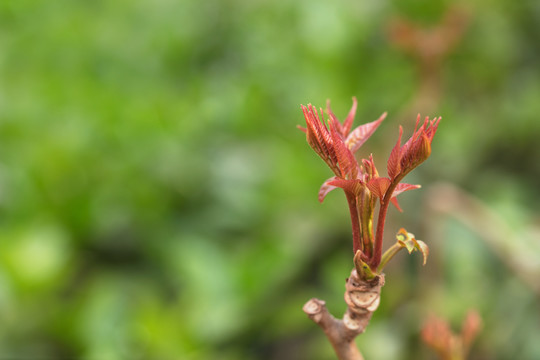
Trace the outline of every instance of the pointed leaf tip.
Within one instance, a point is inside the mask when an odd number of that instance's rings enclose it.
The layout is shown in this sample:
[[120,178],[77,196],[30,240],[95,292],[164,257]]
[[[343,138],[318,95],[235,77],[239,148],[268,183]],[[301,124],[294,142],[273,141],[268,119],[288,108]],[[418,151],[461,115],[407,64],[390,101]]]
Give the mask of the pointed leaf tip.
[[344,120],[343,125],[343,135],[346,136],[348,135],[352,128],[352,127],[356,113],[357,107],[357,99],[353,95],[352,99],[353,103],[351,109],[348,114],[346,119]]
[[319,202],[322,203],[329,192],[337,188],[338,187],[328,184],[331,182],[338,179],[338,178],[334,176],[334,177],[327,179],[321,186],[319,191],[318,198]]
[[396,197],[392,197],[390,201],[391,201],[391,202],[396,208],[399,212],[403,212],[402,208],[400,206],[398,201]]
[[427,245],[427,244],[420,240],[416,240],[417,244],[417,249],[422,253],[423,257],[423,266],[427,265],[426,264],[429,253],[429,249]]
[[377,129],[382,122],[386,118],[386,113],[383,113],[378,119],[372,122],[361,125],[354,129],[347,137],[345,142],[347,146],[351,151],[353,153],[357,151]]
[[421,185],[415,185],[404,183],[399,183],[395,189],[392,195],[391,201],[394,206],[401,212],[403,212],[398,202],[397,197],[400,194],[406,191],[417,189],[421,188]]

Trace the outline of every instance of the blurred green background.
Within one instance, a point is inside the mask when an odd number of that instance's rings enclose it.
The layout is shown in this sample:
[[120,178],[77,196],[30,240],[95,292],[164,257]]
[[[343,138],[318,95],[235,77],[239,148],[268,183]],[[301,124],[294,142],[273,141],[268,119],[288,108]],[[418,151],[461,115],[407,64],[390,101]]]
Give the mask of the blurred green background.
[[[401,195],[402,215],[393,209],[386,230],[386,247],[402,225],[430,245],[432,255],[423,269],[420,256],[402,254],[387,268],[381,306],[358,343],[367,359],[436,359],[435,354],[420,341],[421,325],[430,313],[445,317],[458,329],[467,309],[476,308],[486,324],[474,347],[471,359],[540,359],[540,292],[534,282],[540,278],[540,146],[540,3],[536,1],[477,0],[466,3],[461,16],[465,25],[451,50],[427,64],[399,44],[400,30],[391,30],[397,18],[405,19],[428,31],[440,25],[457,4],[450,1],[388,1],[112,0],[79,1],[5,0],[0,3],[0,359],[334,359],[323,333],[300,309],[310,297],[321,297],[336,316],[342,316],[344,281],[352,267],[350,225],[344,196],[335,191],[321,206],[317,201],[318,187],[331,174],[294,126],[304,123],[299,104],[323,105],[331,98],[334,112],[343,120],[355,95],[359,101],[356,124],[374,120],[386,110],[389,117],[358,154],[364,158],[373,152],[381,173],[401,123],[410,134],[417,114],[443,117],[430,159],[406,180],[424,185],[421,190]],[[482,223],[482,211],[471,210],[466,200],[447,207],[450,185],[436,185],[443,181],[479,201],[492,216]]]

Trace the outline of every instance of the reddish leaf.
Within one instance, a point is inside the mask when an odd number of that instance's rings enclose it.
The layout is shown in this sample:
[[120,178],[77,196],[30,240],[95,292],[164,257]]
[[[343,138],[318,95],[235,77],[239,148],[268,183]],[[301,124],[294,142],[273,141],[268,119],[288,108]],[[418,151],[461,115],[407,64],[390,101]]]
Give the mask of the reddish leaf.
[[338,122],[338,126],[339,130],[343,137],[347,136],[351,130],[355,115],[357,107],[357,102],[356,97],[353,97],[353,104],[349,113],[343,124],[340,123],[338,119],[332,111],[330,105],[330,100],[327,100],[327,112],[329,116],[329,117],[334,119]]
[[342,127],[338,119],[332,116],[329,117],[328,123],[330,130],[330,134],[332,137],[336,136],[343,141],[344,138],[342,134]]
[[349,149],[348,149],[343,141],[341,134],[339,134],[337,125],[336,124],[337,120],[330,119],[330,126],[334,149],[341,172],[341,176],[344,177],[355,178],[358,172],[358,164],[354,156]]
[[400,194],[406,191],[417,189],[421,188],[421,185],[416,185],[404,183],[399,183],[396,187],[393,193],[393,197],[395,197]]
[[339,121],[338,119],[332,111],[330,105],[330,101],[328,98],[327,103],[327,113],[329,116],[329,118],[335,120],[337,126],[339,131],[342,136],[346,136],[346,133],[342,125]]
[[374,178],[370,180],[367,184],[368,189],[378,197],[381,199],[383,198],[390,185],[391,182],[389,178],[383,177],[377,177],[379,178]]
[[418,115],[417,122],[414,133],[401,149],[401,153],[400,164],[402,173],[406,174],[426,160],[431,155],[431,143],[438,127],[439,122],[441,118],[435,118],[430,121],[428,117],[426,117],[423,124],[419,127],[418,126],[420,122],[420,115]]
[[401,170],[400,162],[401,154],[401,141],[403,130],[400,125],[400,131],[398,139],[396,144],[392,150],[388,159],[387,168],[388,174],[391,179],[395,179]]
[[[308,126],[311,125],[317,138],[317,140],[321,145],[323,149],[325,154],[331,158],[335,157],[331,153],[332,147],[333,149],[332,143],[332,139],[328,130],[322,119],[320,120],[316,110],[310,104],[310,112],[311,116],[310,120],[311,120]],[[322,111],[321,116],[322,118]]]
[[422,130],[424,126],[423,124],[418,130],[418,124],[419,126],[421,116],[418,113],[416,122],[414,132],[413,130],[413,135],[409,138],[401,148],[401,157],[402,162],[401,166],[403,167],[403,160],[404,154],[408,153],[409,150],[415,140],[418,139],[419,135]]
[[415,185],[403,183],[399,183],[394,190],[392,196],[391,201],[394,206],[401,212],[403,211],[400,206],[398,202],[396,196],[406,191],[417,189],[421,187],[420,185]]
[[356,97],[352,97],[353,103],[353,104],[349,113],[343,124],[343,128],[344,132],[343,131],[344,136],[348,136],[346,135],[351,131],[355,115],[357,108],[357,101]]
[[441,117],[437,117],[439,118],[435,118],[428,124],[430,125],[426,128],[425,132],[429,139],[431,145],[431,143],[436,132],[438,128],[439,123],[441,119]]
[[365,185],[361,180],[357,179],[349,180],[337,178],[336,180],[329,181],[328,180],[327,185],[338,187],[343,189],[347,192],[356,196],[360,194]]
[[372,154],[370,154],[369,160],[365,159],[362,160],[365,169],[365,173],[367,174],[368,179],[370,179],[378,177],[378,172],[376,168],[374,163]]
[[352,153],[356,152],[375,131],[385,118],[387,114],[385,111],[377,120],[372,122],[365,124],[359,126],[352,131],[348,136],[345,142],[348,147]]
[[400,206],[396,197],[392,197],[394,198],[390,198],[392,199],[390,200],[392,204],[396,207],[399,212],[403,212],[403,211]]
[[[330,167],[337,175],[337,158],[333,146],[333,140],[326,126],[320,119],[315,108],[311,104],[307,106],[309,107],[301,106],[305,117],[307,127],[306,130],[306,138],[308,143],[312,148]],[[321,119],[322,117],[322,109],[321,111]]]
[[330,185],[329,186],[329,182],[339,179],[335,176],[325,181],[321,186],[320,191],[319,189],[318,199],[321,203],[323,202],[327,194],[331,191],[337,188],[336,186]]
[[401,167],[408,172],[416,167],[426,160],[430,156],[431,152],[431,146],[428,138],[425,133],[419,133],[418,138],[411,142],[408,147],[404,152],[401,159]]

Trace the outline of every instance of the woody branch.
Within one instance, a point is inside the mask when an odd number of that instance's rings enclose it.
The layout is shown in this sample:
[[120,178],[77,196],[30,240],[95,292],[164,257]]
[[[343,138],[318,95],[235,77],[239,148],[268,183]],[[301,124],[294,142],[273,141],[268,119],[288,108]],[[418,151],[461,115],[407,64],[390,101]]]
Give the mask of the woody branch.
[[335,351],[339,360],[363,360],[363,357],[356,345],[355,340],[356,336],[364,332],[371,318],[374,311],[378,308],[380,301],[380,293],[381,289],[384,284],[384,275],[378,275],[373,279],[368,281],[361,278],[354,268],[346,282],[345,300],[347,307],[342,319],[337,319],[329,313],[325,305],[325,301],[314,298],[310,300],[304,305],[303,310],[314,322],[322,328]]

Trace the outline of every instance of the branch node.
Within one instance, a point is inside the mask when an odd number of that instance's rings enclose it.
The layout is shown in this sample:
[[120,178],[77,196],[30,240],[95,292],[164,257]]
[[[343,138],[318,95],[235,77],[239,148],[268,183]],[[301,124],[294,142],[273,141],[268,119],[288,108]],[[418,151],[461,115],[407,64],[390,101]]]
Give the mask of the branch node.
[[312,298],[304,305],[303,310],[308,316],[311,319],[322,328],[336,352],[339,360],[354,360],[363,359],[356,346],[354,339],[360,334],[364,332],[369,322],[374,311],[378,308],[380,301],[380,293],[381,289],[384,284],[384,274],[376,275],[373,279],[367,280],[360,278],[356,269],[353,269],[350,276],[347,280],[345,285],[346,289],[344,297],[348,307],[342,319],[335,319],[328,311],[323,300]]

